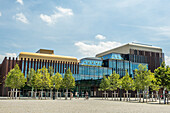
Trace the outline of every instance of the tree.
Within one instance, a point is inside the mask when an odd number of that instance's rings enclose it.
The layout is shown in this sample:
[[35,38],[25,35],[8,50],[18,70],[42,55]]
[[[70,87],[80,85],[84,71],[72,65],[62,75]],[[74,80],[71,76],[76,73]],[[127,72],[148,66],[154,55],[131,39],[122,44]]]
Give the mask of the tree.
[[48,72],[50,75],[51,76],[55,75],[54,74],[54,70],[52,66],[49,66],[48,71]]
[[55,84],[55,89],[57,89],[57,99],[58,97],[58,91],[62,84],[62,79],[63,79],[61,74],[59,74],[58,72],[53,76],[52,77],[52,83]]
[[108,79],[109,79],[110,84],[110,88],[108,88],[112,91],[114,91],[114,96],[115,98],[117,88],[120,88],[120,81],[119,83],[120,79],[119,80],[120,77],[121,76],[114,71],[113,74],[110,75]]
[[17,89],[19,89],[25,86],[26,78],[25,79],[24,75],[19,68],[18,64],[16,64],[14,68],[15,69],[10,70],[10,71],[7,76],[5,81],[5,85],[6,87],[10,87],[11,89],[11,93],[12,95],[12,90],[13,88],[13,92],[16,87],[16,95],[15,95],[17,98]]
[[167,89],[170,83],[170,70],[169,66],[167,66],[166,67],[165,62],[162,62],[161,66],[156,69],[155,69],[154,73],[155,71],[155,76],[157,81],[157,85],[159,85],[162,89],[163,87],[163,94],[164,96],[163,95],[164,99],[164,103],[166,103],[165,94],[166,87]]
[[28,76],[27,85],[31,87],[32,89],[31,94],[31,98],[33,95],[33,91],[35,87],[35,85],[36,73],[34,69],[32,68],[31,68],[28,73]]
[[127,101],[128,99],[128,91],[131,90],[135,90],[135,88],[133,80],[129,75],[127,71],[126,70],[126,74],[122,79],[121,77],[122,84],[122,88],[126,91],[127,95]]
[[157,86],[157,82],[155,77],[153,77],[152,83],[150,87],[152,92],[152,102],[153,100],[153,91],[156,91],[156,94],[158,98],[158,92],[160,88],[158,84]]
[[66,93],[65,98],[67,101],[68,93],[68,89],[74,88],[75,86],[75,81],[74,77],[73,77],[71,72],[70,69],[68,69],[65,74],[63,79],[63,83],[62,86],[66,89]]
[[105,97],[106,100],[106,92],[110,87],[110,81],[106,78],[107,77],[103,75],[103,79],[101,81],[99,90],[102,91],[104,91]]
[[154,75],[151,71],[147,69],[146,65],[139,64],[138,69],[138,71],[136,68],[135,72],[135,76],[136,74],[135,79],[135,85],[138,90],[139,90],[139,89],[143,91],[143,103],[144,101],[144,94],[145,90],[147,90],[147,94],[148,94],[148,90],[151,85],[152,85],[152,81],[154,80]]
[[52,89],[54,88],[53,84],[54,85],[52,80],[54,75],[54,70],[52,66],[49,66],[48,71],[48,72],[50,75],[51,83],[49,85],[48,89],[50,89],[50,95],[52,99]]
[[51,83],[50,74],[49,74],[47,69],[45,66],[41,69],[38,69],[35,81],[35,86],[40,89],[42,90],[41,94],[41,98],[43,95],[43,89],[49,89],[51,87]]

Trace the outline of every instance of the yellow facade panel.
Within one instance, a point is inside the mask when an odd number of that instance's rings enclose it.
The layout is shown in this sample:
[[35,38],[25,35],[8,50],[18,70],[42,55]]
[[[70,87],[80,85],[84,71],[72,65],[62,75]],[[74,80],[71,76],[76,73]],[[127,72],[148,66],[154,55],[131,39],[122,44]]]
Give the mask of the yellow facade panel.
[[20,61],[22,57],[23,58],[29,59],[27,58],[32,59],[36,59],[37,61],[37,59],[41,60],[39,59],[43,60],[47,60],[60,61],[69,62],[73,62],[77,63],[78,62],[77,59],[78,58],[66,56],[55,55],[49,54],[36,53],[22,52],[19,54],[19,59]]

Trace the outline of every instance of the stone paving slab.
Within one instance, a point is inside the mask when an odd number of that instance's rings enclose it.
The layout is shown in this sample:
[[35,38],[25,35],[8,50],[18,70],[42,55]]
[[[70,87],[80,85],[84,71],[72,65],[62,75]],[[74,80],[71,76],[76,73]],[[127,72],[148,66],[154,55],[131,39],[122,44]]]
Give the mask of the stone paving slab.
[[128,102],[112,101],[111,99],[107,100],[106,100],[99,98],[91,98],[88,100],[84,100],[84,98],[68,100],[64,100],[64,98],[57,100],[0,100],[0,113],[170,113],[170,105],[166,105],[154,103],[148,103],[150,104],[144,103],[139,103],[132,101],[133,102]]

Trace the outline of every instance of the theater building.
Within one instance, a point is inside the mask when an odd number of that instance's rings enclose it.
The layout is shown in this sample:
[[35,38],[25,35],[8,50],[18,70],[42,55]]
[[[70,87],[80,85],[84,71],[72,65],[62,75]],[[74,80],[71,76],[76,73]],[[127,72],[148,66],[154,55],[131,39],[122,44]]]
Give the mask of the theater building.
[[87,91],[89,92],[90,96],[101,96],[101,92],[98,89],[101,80],[103,76],[104,75],[108,76],[114,72],[112,71],[116,71],[116,73],[120,74],[120,77],[124,77],[126,70],[132,78],[136,75],[134,75],[134,70],[137,69],[139,64],[142,64],[147,66],[147,68],[153,72],[158,67],[159,67],[164,60],[164,55],[161,48],[157,47],[154,47],[150,45],[147,45],[135,43],[129,43],[118,47],[98,54],[94,57],[91,57],[83,58],[79,60],[75,57],[74,57],[55,55],[53,50],[49,50],[41,49],[36,52],[37,53],[22,52],[19,54],[17,58],[7,58],[6,56],[0,65],[0,96],[7,96],[7,91],[8,93],[9,88],[5,88],[5,83],[4,83],[6,76],[10,70],[14,68],[15,64],[18,64],[25,77],[27,77],[28,71],[32,68],[37,71],[37,70],[42,68],[44,65],[47,69],[50,66],[52,66],[54,70],[54,74],[55,73],[59,72],[63,77],[67,69],[70,68],[71,71],[76,81],[76,84],[75,91],[79,91],[80,95]]

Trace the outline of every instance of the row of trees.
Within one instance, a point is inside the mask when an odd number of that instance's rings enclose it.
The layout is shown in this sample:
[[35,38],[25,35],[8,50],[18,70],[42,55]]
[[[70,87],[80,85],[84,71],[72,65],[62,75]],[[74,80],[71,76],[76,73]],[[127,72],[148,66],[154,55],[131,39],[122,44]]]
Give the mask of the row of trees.
[[[112,73],[107,79],[104,75],[100,85],[100,90],[105,91],[105,94],[107,90],[115,91],[118,89],[116,88],[123,89],[127,92],[127,99],[128,97],[128,91],[131,90],[137,90],[137,96],[139,96],[139,91],[143,91],[143,96],[145,91],[146,91],[148,95],[148,89],[150,88],[153,94],[153,91],[156,91],[158,96],[158,92],[160,88],[163,88],[164,90],[164,94],[165,94],[165,90],[170,90],[170,68],[169,66],[165,66],[165,63],[163,62],[160,67],[156,68],[154,73],[147,69],[147,67],[141,64],[137,67],[139,68],[135,70],[135,76],[133,80],[129,75],[127,71],[126,74],[124,77],[120,78],[120,75],[115,72]],[[165,99],[165,95],[164,96],[164,101]]]
[[54,72],[52,67],[49,67],[48,69],[44,66],[42,69],[38,69],[36,72],[34,69],[30,69],[27,76],[27,80],[24,76],[24,75],[19,68],[19,67],[16,63],[16,65],[8,74],[5,81],[5,86],[11,88],[11,94],[12,96],[12,91],[13,89],[13,93],[16,88],[16,92],[15,96],[17,97],[17,89],[20,89],[26,85],[26,84],[32,88],[31,95],[32,97],[33,95],[33,91],[37,92],[37,89],[41,90],[41,96],[43,96],[43,90],[45,89],[50,90],[50,95],[52,95],[52,89],[54,89],[54,87],[57,91],[57,97],[58,95],[58,90],[61,88],[66,89],[66,94],[65,96],[67,100],[68,94],[68,90],[74,87],[75,85],[75,80],[71,73],[70,69],[67,70],[64,76],[64,78],[62,78],[62,75],[57,72],[54,76]]

